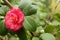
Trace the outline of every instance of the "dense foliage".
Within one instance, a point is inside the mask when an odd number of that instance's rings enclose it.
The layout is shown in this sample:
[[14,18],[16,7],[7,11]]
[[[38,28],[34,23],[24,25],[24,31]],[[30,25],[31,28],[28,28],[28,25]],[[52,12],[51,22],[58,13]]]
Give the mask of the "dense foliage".
[[[20,8],[24,14],[24,21],[22,29],[19,30],[15,32],[6,28],[5,23],[5,19],[6,13],[12,8],[8,7],[10,6],[6,4],[4,0],[0,0],[0,39],[3,40],[60,40],[60,0],[8,0],[12,5],[12,6],[16,8]],[[17,12],[16,14],[18,14]],[[9,23],[8,22],[8,24],[9,24]],[[15,29],[14,28],[14,30],[15,30]]]

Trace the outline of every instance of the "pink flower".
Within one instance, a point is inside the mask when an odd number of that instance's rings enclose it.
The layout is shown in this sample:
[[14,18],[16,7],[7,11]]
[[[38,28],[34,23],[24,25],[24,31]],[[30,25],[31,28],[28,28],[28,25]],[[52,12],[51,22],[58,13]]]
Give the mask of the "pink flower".
[[23,27],[24,15],[22,11],[20,10],[22,9],[16,8],[11,8],[6,14],[5,18],[5,22],[6,28],[13,31],[17,31],[21,29]]

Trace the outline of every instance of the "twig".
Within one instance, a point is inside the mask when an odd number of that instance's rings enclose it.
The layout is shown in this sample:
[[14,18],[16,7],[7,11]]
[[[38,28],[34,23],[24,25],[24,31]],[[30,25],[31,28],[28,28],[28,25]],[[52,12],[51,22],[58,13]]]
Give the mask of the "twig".
[[13,8],[12,4],[7,0],[2,0],[11,8]]
[[55,10],[57,8],[60,2],[59,0],[57,4],[55,7]]
[[36,36],[36,33],[35,32],[31,32],[32,37],[33,36]]
[[58,6],[60,2],[59,0],[58,2],[54,8],[49,12],[48,20],[51,21],[53,20],[53,13],[55,13],[56,9]]

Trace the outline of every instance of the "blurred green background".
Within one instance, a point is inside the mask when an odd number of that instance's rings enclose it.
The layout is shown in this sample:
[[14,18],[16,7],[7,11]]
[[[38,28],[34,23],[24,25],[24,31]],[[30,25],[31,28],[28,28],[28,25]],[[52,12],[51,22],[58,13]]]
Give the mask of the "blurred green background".
[[22,30],[17,33],[11,31],[6,29],[4,23],[4,16],[5,16],[7,11],[10,9],[8,5],[3,1],[5,0],[0,0],[0,40],[60,40],[60,0],[8,0],[15,8],[19,8],[24,12],[25,18],[23,25],[24,26],[23,29],[25,30]]

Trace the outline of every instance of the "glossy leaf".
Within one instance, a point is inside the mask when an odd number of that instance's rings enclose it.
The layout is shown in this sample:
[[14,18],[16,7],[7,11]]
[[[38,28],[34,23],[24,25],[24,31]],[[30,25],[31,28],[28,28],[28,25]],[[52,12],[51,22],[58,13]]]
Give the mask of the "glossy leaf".
[[37,27],[36,32],[37,33],[44,33],[44,31],[43,27],[39,26],[41,27]]
[[7,0],[15,7],[19,7],[20,1],[21,0]]
[[34,19],[31,18],[33,17],[28,16],[26,18],[25,16],[24,27],[25,29],[30,31],[31,32],[35,31],[38,26],[36,22],[35,23]]
[[37,12],[37,8],[34,4],[33,6],[31,0],[26,0],[28,1],[22,0],[20,2],[20,7],[18,8],[21,8],[26,16],[28,16],[36,13]]
[[48,33],[43,33],[43,35],[42,33],[40,37],[43,39],[41,40],[55,40],[55,38],[52,34]]
[[4,20],[0,21],[0,35],[4,35],[3,36],[7,34],[8,32],[8,31],[5,27],[4,21],[2,21]]
[[6,12],[10,9],[6,6],[1,6],[0,9],[0,15],[5,16]]
[[45,29],[45,32],[49,33],[53,33],[57,31],[56,30],[55,26],[51,25],[47,25]]
[[33,37],[32,40],[39,40],[39,38],[37,37]]
[[24,28],[23,28],[17,32],[16,33],[19,38],[19,40],[27,40],[27,38],[26,33]]

